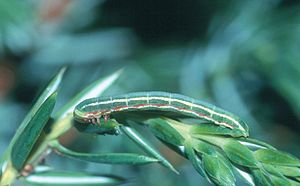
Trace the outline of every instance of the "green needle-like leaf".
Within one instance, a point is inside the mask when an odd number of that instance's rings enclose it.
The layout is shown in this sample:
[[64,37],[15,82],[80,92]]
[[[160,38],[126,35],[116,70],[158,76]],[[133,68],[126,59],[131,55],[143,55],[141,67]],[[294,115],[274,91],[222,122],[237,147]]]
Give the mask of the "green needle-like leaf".
[[291,186],[290,182],[284,177],[282,175],[281,177],[273,175],[269,175],[269,177],[274,186],[278,186],[276,185],[281,186],[281,185],[284,186]]
[[197,155],[194,150],[192,146],[189,142],[186,142],[184,146],[186,156],[191,162],[193,166],[200,175],[208,179],[208,181],[210,181],[208,176],[204,170],[202,166],[202,162],[200,158]]
[[31,110],[30,112],[25,118],[22,123],[21,125],[22,127],[23,123],[28,123],[28,120],[30,120],[32,115],[30,113],[34,113],[35,113],[49,96],[55,92],[57,92],[58,89],[62,80],[64,74],[66,70],[65,66],[64,68],[61,69],[55,77],[54,75],[54,77],[46,87],[38,98]]
[[158,151],[151,146],[149,142],[142,137],[137,131],[130,127],[124,126],[120,126],[120,129],[132,140],[141,147],[148,153],[152,155],[160,161],[160,163],[174,172],[178,174],[179,174],[177,170],[172,166],[170,162],[163,157]]
[[258,163],[253,154],[248,148],[237,141],[231,138],[222,137],[209,135],[198,135],[197,138],[205,141],[221,148],[222,148],[229,160],[239,165],[245,166],[248,167],[258,167]]
[[[40,95],[37,100],[23,120],[13,138],[8,149],[5,153],[6,154],[3,158],[5,158],[10,152],[11,148],[15,142],[19,137],[19,135],[23,133],[24,130],[30,121],[37,111],[48,97],[52,94],[57,91],[62,80],[66,68],[62,68],[58,73],[49,83]],[[1,161],[2,163],[4,159]]]
[[298,180],[292,179],[288,179],[289,182],[291,186],[300,186],[300,180],[296,181]]
[[260,186],[274,186],[271,183],[270,179],[264,175],[262,171],[258,169],[254,169],[253,168],[252,173],[254,179],[255,185]]
[[202,158],[203,166],[210,179],[215,183],[219,185],[235,185],[235,180],[232,168],[231,167],[230,162],[221,154],[217,151],[216,147],[205,142],[201,141],[197,139],[192,139],[192,145],[193,147],[197,152],[202,154]]
[[156,119],[150,119],[145,122],[146,123],[147,123],[150,128],[150,129],[154,134],[155,136],[159,138],[165,142],[169,143],[173,145],[179,146],[183,145],[184,139],[178,131],[168,124],[168,122],[163,119],[159,118],[154,118]]
[[198,124],[192,125],[189,132],[190,132],[191,135],[197,137],[195,136],[203,134],[218,135],[228,135],[234,137],[240,137],[241,135],[241,133],[239,131],[217,126],[213,124],[208,123],[204,123],[200,125]]
[[300,160],[295,157],[286,153],[274,150],[268,149],[260,149],[256,151],[255,151],[254,155],[259,161],[268,164],[285,166],[297,167],[300,167]]
[[289,185],[289,182],[287,178],[283,176],[284,175],[280,173],[274,166],[270,165],[268,165],[264,164],[263,167],[264,167],[264,171],[267,171],[267,174],[266,172],[264,173],[269,175],[268,176],[271,180],[272,183],[274,183],[274,185],[279,185],[277,184],[284,185]]
[[240,165],[248,167],[257,167],[257,165],[258,163],[253,155],[253,153],[246,147],[240,143],[231,139],[227,139],[225,144],[221,147],[224,151],[228,158],[233,162]]
[[[45,101],[46,99],[50,99],[49,96],[51,97],[56,96],[57,89],[58,89],[64,74],[66,68],[62,68],[59,72],[50,82],[40,95],[37,100],[28,113],[17,130],[12,140],[4,154],[1,159],[1,166],[3,171],[4,169],[3,175],[0,180],[0,184],[7,185],[11,183],[14,178],[18,175],[17,170],[22,169],[32,150],[34,144],[35,144],[40,132],[38,131],[43,129],[50,114],[52,110],[50,107],[46,108],[52,104],[45,104]],[[36,127],[31,125],[36,122],[31,120],[35,119],[40,121],[38,122]],[[33,127],[33,135],[28,130]],[[46,109],[45,113],[39,109]],[[42,117],[44,116],[48,118],[47,119]],[[28,136],[24,135],[25,132]],[[41,114],[37,114],[38,111]],[[42,121],[44,118],[46,121]],[[45,107],[43,106],[44,104],[46,105]]]
[[[282,174],[289,177],[300,177],[300,168],[298,167],[281,166],[274,165],[273,164],[274,169],[281,173]],[[273,166],[271,165],[264,165],[267,166]]]
[[31,185],[53,186],[71,186],[69,185],[76,186],[94,186],[98,185],[105,186],[110,186],[117,185],[121,184],[125,182],[125,179],[121,178],[121,177],[105,175],[98,175],[85,173],[73,172],[50,171],[49,171],[44,171],[46,172],[40,172],[34,173],[29,176],[24,178],[25,181]]
[[15,143],[12,148],[11,154],[11,158],[13,166],[18,170],[22,169],[36,142],[47,122],[54,107],[56,101],[56,97],[57,93],[55,92],[46,99],[45,101],[36,112],[32,113],[31,119],[29,121],[21,134],[17,138]]
[[218,185],[222,185],[226,186],[235,185],[235,179],[232,171],[230,167],[226,161],[224,157],[222,157],[222,155],[218,153],[216,153],[213,155],[203,154],[202,158],[203,164],[204,167],[207,173],[210,177],[212,181]]
[[57,152],[62,155],[75,159],[85,161],[97,163],[110,164],[125,164],[138,165],[151,163],[158,162],[158,160],[147,156],[137,154],[129,153],[103,153],[99,154],[85,153],[81,153],[72,151],[60,145],[58,141],[54,141],[50,143],[53,149]]
[[194,149],[198,152],[202,154],[213,154],[215,150],[214,148],[215,148],[214,146],[210,144],[200,140],[196,139],[192,139],[192,145]]

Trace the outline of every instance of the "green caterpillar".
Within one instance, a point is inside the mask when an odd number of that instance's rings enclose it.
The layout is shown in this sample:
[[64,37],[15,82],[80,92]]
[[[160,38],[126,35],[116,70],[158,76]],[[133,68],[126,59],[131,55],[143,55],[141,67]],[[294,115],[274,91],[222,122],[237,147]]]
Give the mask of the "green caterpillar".
[[85,100],[77,105],[74,111],[75,120],[81,123],[101,124],[100,119],[104,117],[104,121],[109,121],[112,114],[119,114],[124,112],[153,111],[166,112],[183,117],[187,117],[199,119],[202,119],[220,126],[234,130],[241,136],[248,137],[248,126],[238,117],[231,113],[212,105],[189,97],[178,94],[165,92],[159,92],[155,91],[153,92],[139,92],[116,96],[93,98]]

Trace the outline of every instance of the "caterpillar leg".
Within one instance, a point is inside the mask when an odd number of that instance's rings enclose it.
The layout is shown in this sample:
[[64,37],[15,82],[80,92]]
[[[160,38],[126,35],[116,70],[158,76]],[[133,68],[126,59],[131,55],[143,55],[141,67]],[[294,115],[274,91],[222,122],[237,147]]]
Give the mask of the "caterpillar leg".
[[23,170],[21,171],[21,175],[25,177],[28,176],[32,171],[33,173],[34,167],[30,164],[26,164],[28,165],[25,165]]
[[96,118],[96,122],[100,127],[101,125],[100,117],[98,117]]
[[102,116],[104,117],[104,122],[107,123],[107,121],[111,118],[109,117],[111,116],[107,115]]
[[96,118],[92,118],[92,120],[91,118],[92,124],[97,124],[97,119]]

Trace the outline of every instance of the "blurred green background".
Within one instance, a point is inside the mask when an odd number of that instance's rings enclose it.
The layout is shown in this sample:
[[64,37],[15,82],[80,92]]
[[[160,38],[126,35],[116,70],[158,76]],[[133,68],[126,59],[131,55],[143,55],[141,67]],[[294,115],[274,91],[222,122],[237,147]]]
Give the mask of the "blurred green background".
[[[100,77],[111,74],[117,69],[124,68],[121,78],[104,94],[112,95],[138,91],[157,90],[180,93],[210,102],[239,115],[249,124],[251,137],[270,143],[279,149],[300,157],[300,2],[296,0],[247,0],[243,1],[235,0],[224,1],[220,0],[205,1],[197,0],[146,0],[142,1],[138,0],[44,0],[40,1],[30,0],[19,1],[18,0],[0,1],[0,155],[4,152],[17,128],[38,94],[53,75],[63,66],[68,66],[68,70],[58,97],[57,110],[87,84]],[[119,175],[128,178],[130,182],[124,185],[210,185],[193,168],[190,163],[165,147],[146,130],[142,128],[144,135],[149,138],[176,167],[182,174],[176,175],[160,165],[132,166],[98,165],[70,160],[54,155],[47,159],[47,163],[60,170],[74,170]],[[122,136],[114,137],[109,136],[101,137],[79,134],[74,130],[64,136],[63,140],[65,144],[73,149],[88,152],[142,152],[137,146]]]

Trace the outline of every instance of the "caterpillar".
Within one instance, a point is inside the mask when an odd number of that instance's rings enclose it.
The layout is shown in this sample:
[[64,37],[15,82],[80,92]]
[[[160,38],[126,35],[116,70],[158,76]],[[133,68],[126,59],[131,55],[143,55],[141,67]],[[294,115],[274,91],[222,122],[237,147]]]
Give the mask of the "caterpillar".
[[105,120],[104,118],[100,118],[100,123],[106,123],[100,126],[98,125],[82,125],[81,123],[75,122],[73,124],[76,129],[81,132],[88,133],[103,135],[107,134],[112,135],[116,135],[120,134],[119,125],[116,121],[112,120]]
[[211,104],[182,95],[174,93],[154,91],[150,92],[137,92],[114,96],[93,98],[85,100],[80,103],[75,107],[74,114],[75,120],[81,123],[101,124],[100,120],[103,118],[104,122],[110,120],[111,115],[115,114],[144,111],[157,111],[162,113],[165,112],[171,113],[178,116],[200,119],[207,121],[219,126],[235,130],[242,136],[247,137],[248,135],[248,128],[247,124],[235,115]]

